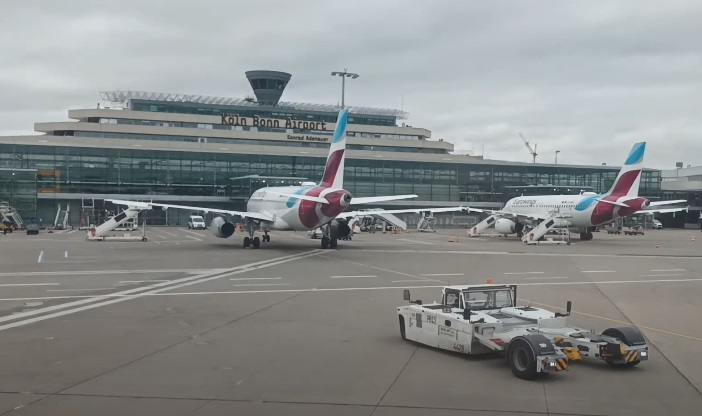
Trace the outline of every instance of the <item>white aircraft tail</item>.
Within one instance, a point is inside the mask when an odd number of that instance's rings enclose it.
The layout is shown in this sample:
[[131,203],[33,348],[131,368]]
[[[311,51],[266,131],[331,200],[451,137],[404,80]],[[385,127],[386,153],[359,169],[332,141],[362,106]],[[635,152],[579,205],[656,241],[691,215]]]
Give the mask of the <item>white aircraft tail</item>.
[[642,173],[642,168],[645,152],[646,142],[640,142],[634,144],[611,188],[604,196],[611,196],[633,198],[637,197]]
[[348,109],[342,109],[339,113],[336,124],[330,147],[329,152],[320,186],[324,187],[343,188],[344,169],[345,163],[346,139],[346,135],[348,119]]

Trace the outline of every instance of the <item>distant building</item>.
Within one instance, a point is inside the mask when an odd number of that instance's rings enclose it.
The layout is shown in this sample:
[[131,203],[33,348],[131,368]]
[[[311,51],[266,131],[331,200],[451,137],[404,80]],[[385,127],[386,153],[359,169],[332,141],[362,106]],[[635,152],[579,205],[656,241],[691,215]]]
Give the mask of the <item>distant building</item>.
[[[247,199],[255,189],[272,184],[296,184],[306,180],[317,181],[321,177],[339,106],[279,101],[292,75],[276,71],[248,71],[246,75],[256,97],[237,98],[131,91],[110,91],[99,94],[105,102],[96,108],[68,110],[68,117],[75,121],[39,122],[34,127],[40,135],[0,137],[0,169],[36,169],[36,189],[21,202],[24,217],[54,218],[60,202],[64,211],[69,202],[71,224],[77,225],[87,212],[115,210],[114,206],[105,206],[102,199],[115,197],[244,209]],[[582,187],[602,193],[611,186],[619,169],[615,166],[590,166],[520,163],[484,159],[480,157],[453,154],[454,146],[449,141],[432,139],[430,129],[406,125],[407,113],[399,110],[348,106],[350,112],[345,186],[354,196],[366,196],[415,193],[419,199],[385,203],[387,207],[412,206],[455,206],[468,203],[477,207],[501,207],[516,186],[547,185],[577,193]],[[646,169],[641,182],[641,194],[654,199],[660,198],[660,171]],[[151,224],[186,224],[188,213],[172,211],[149,213]],[[9,195],[10,179],[0,174],[0,191]]]

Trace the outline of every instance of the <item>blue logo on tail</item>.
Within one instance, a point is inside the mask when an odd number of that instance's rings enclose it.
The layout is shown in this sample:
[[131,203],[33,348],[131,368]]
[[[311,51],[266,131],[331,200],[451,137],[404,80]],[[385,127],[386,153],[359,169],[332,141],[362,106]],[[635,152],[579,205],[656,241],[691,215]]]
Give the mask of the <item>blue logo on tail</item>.
[[[296,202],[296,201],[300,200],[298,198],[290,197],[286,203],[286,207],[288,208],[292,208]],[[304,194],[309,190],[313,188],[314,187],[309,186],[308,187],[304,187],[295,192],[295,194],[299,195],[303,195]]]
[[348,118],[348,109],[342,109],[338,118],[336,127],[332,141],[332,143],[337,143],[344,137],[347,126]]
[[626,160],[625,165],[632,165],[641,163],[644,157],[646,142],[641,142],[635,144]]
[[604,195],[593,195],[583,199],[576,204],[575,210],[578,211],[584,211],[589,208],[592,204],[596,202],[596,199],[600,198]]

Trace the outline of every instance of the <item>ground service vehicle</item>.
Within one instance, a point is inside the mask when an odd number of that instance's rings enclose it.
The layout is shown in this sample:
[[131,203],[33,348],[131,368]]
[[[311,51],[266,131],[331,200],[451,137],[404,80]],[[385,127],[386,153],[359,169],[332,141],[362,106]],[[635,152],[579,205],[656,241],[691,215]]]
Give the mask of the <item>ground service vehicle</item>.
[[400,332],[403,339],[414,341],[429,346],[470,355],[497,353],[504,355],[515,377],[528,380],[534,379],[541,375],[566,370],[570,361],[581,360],[583,356],[598,358],[613,366],[622,367],[632,367],[648,359],[648,347],[644,336],[638,329],[631,327],[610,328],[598,335],[594,331],[566,326],[571,309],[571,301],[567,303],[566,313],[559,313],[529,306],[517,306],[517,285],[482,284],[476,285],[447,286],[443,288],[441,303],[423,304],[421,300],[411,301],[409,290],[404,290],[404,298],[411,304],[398,307]]

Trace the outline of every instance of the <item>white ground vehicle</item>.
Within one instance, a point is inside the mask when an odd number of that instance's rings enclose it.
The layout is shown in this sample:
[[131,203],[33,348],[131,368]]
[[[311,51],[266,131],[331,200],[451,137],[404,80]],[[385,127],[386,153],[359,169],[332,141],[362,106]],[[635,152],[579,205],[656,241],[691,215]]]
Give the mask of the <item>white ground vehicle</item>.
[[206,229],[206,225],[205,221],[203,217],[198,215],[190,215],[189,219],[188,220],[188,228],[191,229]]
[[630,367],[648,359],[648,347],[642,332],[632,327],[609,328],[599,335],[593,331],[565,326],[571,307],[571,301],[567,303],[567,313],[557,313],[529,306],[517,306],[517,285],[486,285],[447,286],[442,290],[442,303],[422,304],[421,300],[411,301],[409,290],[404,290],[404,298],[411,304],[397,307],[401,338],[438,348],[470,355],[503,353],[515,377],[528,380],[534,379],[541,375],[568,369],[568,360],[581,360],[583,356],[599,358],[613,366]]

